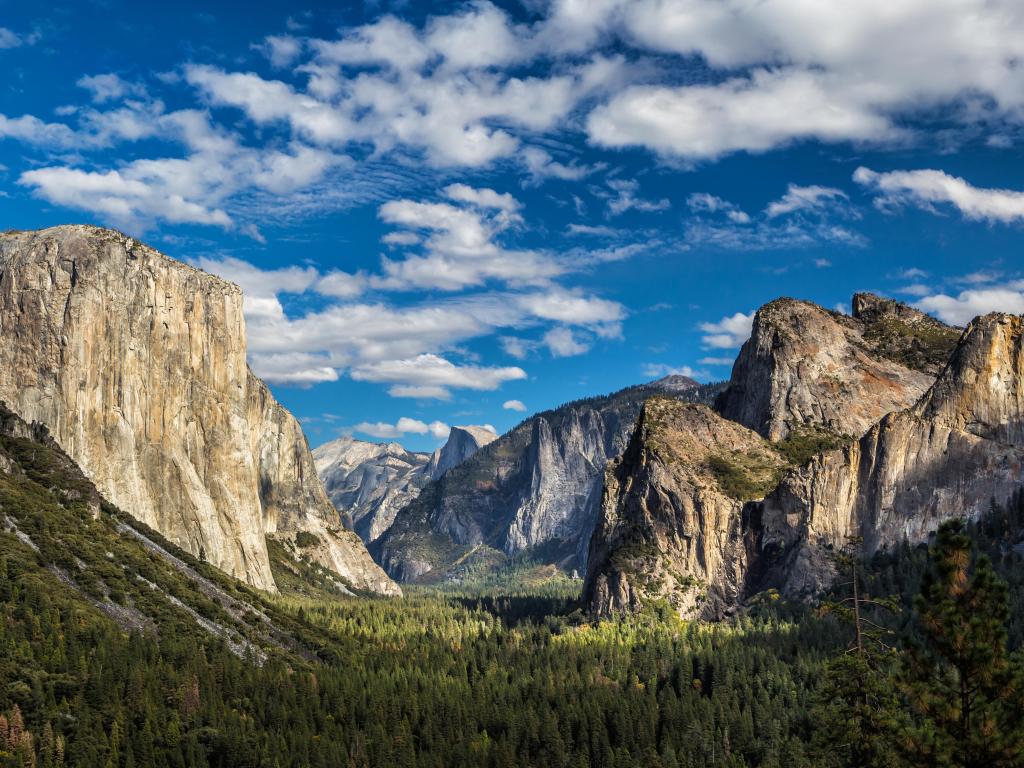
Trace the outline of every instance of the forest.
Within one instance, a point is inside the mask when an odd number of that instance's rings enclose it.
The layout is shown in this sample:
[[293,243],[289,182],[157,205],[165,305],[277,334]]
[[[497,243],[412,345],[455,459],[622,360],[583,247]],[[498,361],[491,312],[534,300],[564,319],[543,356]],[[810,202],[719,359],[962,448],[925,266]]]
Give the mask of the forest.
[[704,768],[715,766],[1021,766],[1021,644],[1024,634],[1024,497],[996,506],[977,524],[950,523],[929,546],[903,547],[864,560],[852,549],[836,555],[841,575],[832,593],[816,605],[788,603],[772,592],[757,595],[741,613],[721,623],[682,622],[662,605],[636,616],[596,622],[577,605],[579,581],[541,575],[525,561],[504,579],[471,581],[444,590],[420,588],[399,601],[345,595],[310,564],[297,569],[274,557],[281,594],[269,597],[235,583],[104,503],[97,514],[73,469],[37,442],[6,438],[0,448],[24,471],[0,477],[0,506],[6,519],[0,542],[0,759],[3,766],[252,766],[430,767],[477,766]]

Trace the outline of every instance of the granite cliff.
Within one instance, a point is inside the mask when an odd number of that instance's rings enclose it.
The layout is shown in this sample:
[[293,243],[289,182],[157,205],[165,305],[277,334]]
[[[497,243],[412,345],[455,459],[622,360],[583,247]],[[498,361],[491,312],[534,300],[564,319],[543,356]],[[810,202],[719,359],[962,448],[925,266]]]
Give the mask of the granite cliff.
[[332,502],[350,527],[367,543],[375,541],[391,526],[399,509],[413,501],[426,484],[467,459],[481,447],[498,438],[491,430],[475,426],[454,426],[445,445],[430,454],[410,452],[396,442],[376,443],[343,437],[320,446],[313,451],[316,467]]
[[316,475],[313,460],[298,423],[248,369],[241,292],[237,286],[169,258],[115,231],[85,226],[65,226],[34,232],[10,232],[0,235],[0,398],[24,419],[45,424],[59,445],[83,470],[106,498],[188,551],[258,588],[274,590],[265,540],[269,534],[291,544],[299,531],[313,535],[318,544],[302,550],[358,588],[391,594],[399,591],[369,557],[358,537],[344,530]]
[[[808,597],[827,587],[833,576],[830,551],[860,536],[868,553],[905,541],[922,542],[950,516],[979,517],[994,498],[1001,502],[1024,483],[1021,318],[1001,314],[977,318],[963,334],[911,308],[867,294],[857,294],[851,318],[785,298],[759,309],[751,336],[738,357],[729,386],[717,402],[722,415],[673,410],[651,401],[628,452],[608,469],[602,520],[594,534],[585,596],[596,613],[633,609],[664,598],[682,615],[720,616],[755,592],[774,587],[791,597]],[[743,425],[770,440],[729,455],[720,446]]]
[[776,482],[786,460],[768,441],[741,425],[726,420],[706,406],[656,396],[647,401],[625,454],[609,463],[605,475],[601,514],[591,542],[585,600],[600,615],[637,610],[652,600],[665,600],[679,615],[717,618],[734,605],[744,593],[747,557],[741,513],[745,499],[761,494]]
[[525,553],[570,572],[585,568],[590,538],[599,512],[605,463],[625,450],[645,398],[660,393],[683,399],[711,401],[720,388],[700,385],[686,377],[672,376],[655,382],[626,389],[611,395],[574,402],[531,417],[425,487],[418,497],[399,512],[392,527],[371,547],[379,561],[394,578],[407,581],[457,578],[462,569],[502,562],[507,557]]
[[960,333],[909,307],[866,294],[856,294],[853,300],[853,317],[832,312],[808,302],[782,298],[761,307],[754,318],[751,336],[737,356],[729,386],[717,405],[723,416],[746,426],[775,442],[809,430],[857,438],[887,413],[910,406],[924,393],[955,344]]

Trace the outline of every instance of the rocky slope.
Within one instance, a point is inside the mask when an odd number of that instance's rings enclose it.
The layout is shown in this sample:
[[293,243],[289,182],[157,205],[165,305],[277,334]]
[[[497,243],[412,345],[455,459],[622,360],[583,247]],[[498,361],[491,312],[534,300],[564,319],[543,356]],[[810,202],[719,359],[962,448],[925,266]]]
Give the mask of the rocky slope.
[[318,479],[301,428],[247,368],[241,291],[234,285],[173,260],[117,232],[86,226],[63,226],[37,232],[11,232],[0,235],[0,395],[21,417],[47,425],[59,445],[78,463],[107,499],[192,553],[260,589],[274,589],[265,540],[268,533],[290,542],[299,531],[311,533],[320,544],[306,552],[359,588],[394,594],[398,590],[371,560],[357,537],[343,529]]
[[601,514],[591,542],[585,600],[599,614],[637,610],[652,600],[664,600],[682,616],[720,617],[744,594],[747,559],[741,513],[745,499],[762,494],[776,483],[786,460],[765,440],[751,430],[722,418],[708,407],[655,396],[647,401],[625,455],[610,462],[605,474]]
[[[603,521],[595,534],[586,592],[592,611],[630,610],[664,597],[683,615],[719,615],[744,597],[767,588],[777,588],[790,597],[807,597],[827,587],[834,575],[830,552],[854,537],[862,537],[867,553],[907,541],[923,542],[945,518],[982,515],[993,499],[1004,502],[1024,481],[1024,318],[994,314],[977,319],[961,334],[896,303],[861,295],[854,299],[858,326],[835,317],[838,331],[805,304],[782,300],[761,309],[761,333],[755,332],[738,361],[724,404],[727,412],[766,417],[751,420],[767,432],[787,436],[769,447],[790,465],[774,488],[763,483],[763,465],[733,462],[734,473],[717,468],[718,475],[751,501],[730,506],[707,498],[707,471],[716,474],[716,462],[708,462],[706,445],[739,427],[723,421],[706,430],[688,414],[675,414],[668,427],[639,429],[628,453],[608,470]],[[864,371],[888,371],[888,383],[912,369],[925,376],[941,368],[938,363],[954,332],[960,340],[940,373],[912,404],[882,416],[860,438],[801,457],[795,428],[851,429],[881,402],[877,382],[865,391]],[[840,386],[821,388],[820,361],[830,361]],[[760,406],[745,411],[730,400],[740,390]],[[697,606],[680,585],[704,587],[703,602]],[[884,360],[915,360],[915,368],[885,369]],[[650,548],[640,557],[630,556],[637,542]],[[808,320],[816,315],[825,331],[814,332]],[[715,575],[709,563],[735,566]],[[800,336],[813,334],[811,343],[797,345]],[[829,339],[838,347],[824,351],[820,345]],[[849,329],[857,332],[851,352]],[[841,406],[852,410],[844,423]]]
[[832,573],[827,549],[845,544],[849,536],[862,536],[867,553],[905,540],[922,542],[943,520],[958,516],[977,517],[987,510],[993,498],[1001,503],[1024,484],[1024,318],[993,313],[971,322],[948,365],[927,393],[912,407],[885,417],[856,442],[816,457],[811,463],[788,474],[774,492],[752,509],[761,576],[793,596],[811,594],[829,583]]
[[481,448],[497,439],[497,435],[491,430],[478,426],[453,426],[445,444],[433,453],[426,469],[426,473],[431,479],[436,480],[449,470],[467,460]]
[[317,471],[332,502],[351,528],[366,542],[374,541],[391,525],[398,510],[414,499],[429,479],[425,469],[431,458],[430,454],[408,452],[397,442],[377,443],[343,437],[320,446],[313,451]]
[[834,435],[858,437],[887,413],[911,406],[926,390],[959,337],[959,329],[952,329],[909,307],[867,294],[854,296],[852,317],[829,311],[811,303],[782,298],[761,307],[756,314],[750,339],[744,344],[734,366],[730,384],[718,405],[722,415],[755,430],[770,440],[780,440],[807,430],[824,430]]
[[320,446],[313,451],[317,471],[333,504],[342,515],[343,521],[367,543],[375,541],[390,527],[400,509],[414,500],[425,485],[468,458],[483,446],[497,439],[495,433],[481,426],[453,426],[446,443],[431,454],[410,452],[397,443],[376,443],[343,437]]
[[608,396],[575,402],[530,418],[427,486],[416,500],[400,511],[393,525],[372,547],[378,560],[393,577],[408,581],[450,578],[469,566],[499,562],[509,555],[526,553],[570,571],[584,568],[590,539],[600,506],[602,480],[606,461],[624,451],[645,398],[661,393],[692,400],[711,400],[719,388],[698,385],[685,377],[670,377],[651,384],[633,387]]

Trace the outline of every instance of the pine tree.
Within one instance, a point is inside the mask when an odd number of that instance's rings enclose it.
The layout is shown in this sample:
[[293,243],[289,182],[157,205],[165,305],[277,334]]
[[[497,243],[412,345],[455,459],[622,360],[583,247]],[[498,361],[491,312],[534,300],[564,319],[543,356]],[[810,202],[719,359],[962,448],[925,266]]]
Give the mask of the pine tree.
[[850,626],[852,636],[847,650],[829,663],[812,717],[815,727],[815,746],[820,762],[854,768],[892,768],[899,765],[895,756],[890,735],[900,705],[891,676],[893,650],[888,641],[892,632],[868,616],[869,611],[894,613],[898,608],[892,599],[871,597],[861,589],[861,540],[851,539],[846,549],[835,556],[838,572],[849,574],[849,581],[836,584],[837,588],[850,589],[847,597],[823,603],[823,612],[831,613]]
[[1024,708],[1019,667],[1008,654],[1006,625],[1009,617],[1007,587],[995,574],[987,557],[975,557],[972,544],[959,520],[942,525],[930,552],[931,565],[916,601],[917,624],[923,641],[910,647],[902,675],[902,686],[915,716],[903,730],[902,747],[914,765],[996,768],[1024,765],[1024,731],[1019,717]]

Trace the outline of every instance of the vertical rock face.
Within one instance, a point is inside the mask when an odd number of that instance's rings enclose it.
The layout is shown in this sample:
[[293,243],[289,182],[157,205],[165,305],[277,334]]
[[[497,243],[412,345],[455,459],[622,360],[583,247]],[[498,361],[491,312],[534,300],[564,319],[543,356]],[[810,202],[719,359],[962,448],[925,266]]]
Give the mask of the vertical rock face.
[[575,402],[530,418],[427,486],[416,500],[400,511],[392,527],[374,546],[378,559],[391,575],[402,580],[449,577],[470,558],[500,557],[531,551],[540,559],[568,569],[585,567],[589,541],[598,515],[605,463],[625,449],[645,398],[660,393],[686,399],[712,399],[719,389],[699,386],[693,380],[675,376],[603,397]]
[[[674,411],[652,401],[626,455],[607,470],[602,519],[592,541],[586,594],[593,611],[635,610],[655,599],[666,599],[683,615],[718,615],[749,594],[773,587],[792,597],[809,597],[827,587],[835,576],[830,552],[857,535],[869,553],[904,542],[923,542],[946,518],[982,516],[993,498],[1001,503],[1024,484],[1024,317],[994,314],[978,318],[961,334],[915,311],[873,296],[859,295],[853,300],[857,318],[828,325],[829,313],[787,300],[772,303],[758,313],[762,321],[737,363],[724,410],[748,419],[768,435],[792,435],[798,424],[852,432],[882,403],[885,390],[907,397],[912,389],[893,386],[941,371],[909,406],[883,415],[860,436],[805,460],[788,451],[793,442],[744,443],[740,425],[676,406]],[[734,461],[722,462],[722,444],[732,440]],[[745,446],[745,456],[762,455],[762,461],[738,460],[735,446]],[[892,358],[914,362],[914,367],[887,368]],[[757,469],[769,468],[777,475],[760,484]],[[825,371],[837,378],[834,386],[823,385]],[[752,406],[733,400],[740,392],[750,399]],[[946,353],[953,335],[958,340],[951,355]],[[700,585],[702,604],[691,598]]]
[[707,407],[663,398],[648,399],[625,455],[610,462],[606,471],[601,513],[591,544],[584,600],[598,615],[635,611],[653,600],[664,600],[681,616],[721,617],[744,594],[747,559],[741,513],[745,495],[773,484],[785,461],[766,440],[743,426],[727,421]]
[[426,471],[430,478],[436,480],[446,472],[469,458],[481,448],[497,439],[497,435],[491,430],[477,426],[453,426],[445,445],[434,452],[428,464]]
[[1024,318],[997,314],[977,318],[966,330],[947,367],[926,394],[913,407],[886,417],[847,448],[827,452],[786,476],[778,488],[756,507],[760,567],[790,595],[810,594],[828,584],[832,571],[824,550],[844,544],[849,536],[862,536],[869,552],[904,541],[922,542],[944,520],[960,516],[976,518],[986,510],[993,498],[1003,503],[1024,481]]
[[316,534],[322,542],[316,556],[358,587],[392,593],[396,588],[372,562],[361,545],[343,531],[315,473],[308,447],[297,423],[247,367],[241,292],[236,286],[175,261],[114,231],[82,226],[66,226],[35,232],[0,235],[0,395],[22,418],[46,424],[60,445],[82,468],[107,499],[192,552],[257,587],[274,590],[265,537],[272,533],[286,538],[303,529]]
[[959,336],[959,330],[949,328],[911,308],[866,294],[854,297],[854,318],[828,311],[808,302],[780,298],[762,307],[755,316],[751,337],[744,345],[735,363],[729,387],[718,404],[722,415],[751,428],[771,440],[780,440],[809,427],[857,438],[887,413],[909,407],[925,392]]
[[408,452],[398,443],[375,443],[343,437],[314,449],[313,453],[318,473],[335,508],[351,518],[353,528],[366,543],[374,541],[391,525],[399,509],[414,499],[429,479],[424,470],[430,458],[428,454]]
[[390,527],[400,509],[415,499],[425,485],[464,461],[482,447],[497,438],[494,432],[478,426],[453,426],[444,446],[429,454],[408,452],[398,443],[375,443],[343,437],[320,446],[313,451],[317,471],[333,504],[339,512],[351,519],[351,526],[367,544],[375,541]]

